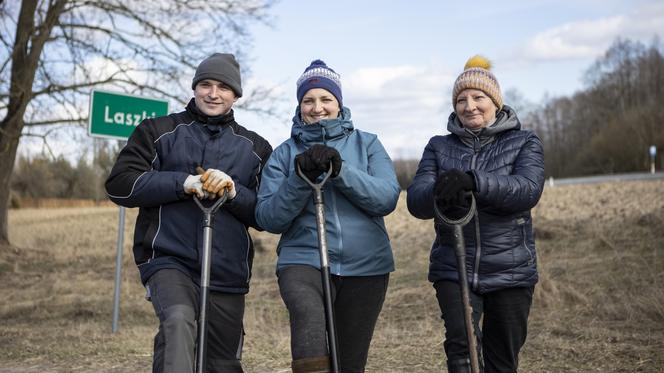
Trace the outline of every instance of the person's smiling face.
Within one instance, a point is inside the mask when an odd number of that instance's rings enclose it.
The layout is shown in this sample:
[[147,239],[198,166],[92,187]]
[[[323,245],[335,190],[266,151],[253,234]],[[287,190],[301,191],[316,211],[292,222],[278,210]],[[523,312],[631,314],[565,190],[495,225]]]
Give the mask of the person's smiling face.
[[473,130],[479,129],[485,127],[494,121],[496,116],[497,107],[488,95],[481,90],[471,89],[465,89],[457,97],[455,104],[455,111],[460,121],[464,127]]
[[305,93],[300,104],[300,109],[302,120],[307,124],[311,124],[319,122],[324,119],[333,119],[338,117],[340,110],[338,101],[332,93],[322,88],[313,88]]
[[194,96],[196,105],[199,110],[206,115],[212,117],[228,113],[231,109],[237,98],[233,90],[225,84],[212,79],[204,79],[197,83],[194,92]]

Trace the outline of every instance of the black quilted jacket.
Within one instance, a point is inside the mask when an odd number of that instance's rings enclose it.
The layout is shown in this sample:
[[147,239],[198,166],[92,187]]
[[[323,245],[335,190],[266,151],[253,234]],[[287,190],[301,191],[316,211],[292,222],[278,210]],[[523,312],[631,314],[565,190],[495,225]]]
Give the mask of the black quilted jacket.
[[[505,105],[492,126],[484,129],[478,136],[462,128],[455,114],[450,115],[448,125],[449,135],[432,137],[425,149],[415,177],[408,189],[407,202],[410,213],[421,220],[434,218],[433,201],[434,182],[440,173],[454,168],[472,172],[477,188],[475,195],[478,211],[471,222],[464,227],[464,234],[467,257],[466,268],[470,285],[475,292],[484,293],[505,288],[534,285],[538,280],[536,255],[530,210],[536,205],[542,193],[544,182],[544,161],[541,141],[533,132],[520,129],[521,125],[513,110]],[[436,223],[437,236],[431,248],[429,276],[431,283],[442,280],[458,281],[452,229]]]

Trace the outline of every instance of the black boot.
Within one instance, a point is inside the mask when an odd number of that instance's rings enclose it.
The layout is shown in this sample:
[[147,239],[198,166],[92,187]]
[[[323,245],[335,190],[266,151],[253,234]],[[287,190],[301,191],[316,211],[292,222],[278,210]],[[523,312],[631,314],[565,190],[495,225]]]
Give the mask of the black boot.
[[448,368],[448,373],[471,373],[471,369],[470,360],[469,358],[461,358],[463,359],[459,359],[451,361],[448,360],[447,364]]
[[292,362],[292,373],[330,373],[330,361],[328,356],[321,356],[319,357],[311,357],[294,360]]

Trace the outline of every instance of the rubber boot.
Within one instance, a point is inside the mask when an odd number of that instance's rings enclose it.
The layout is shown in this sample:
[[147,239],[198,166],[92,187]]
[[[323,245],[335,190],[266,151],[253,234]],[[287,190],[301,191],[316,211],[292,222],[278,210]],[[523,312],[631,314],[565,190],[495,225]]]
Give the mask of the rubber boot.
[[470,360],[469,358],[462,358],[464,359],[459,359],[447,362],[448,369],[448,373],[471,373],[471,369]]
[[319,357],[311,357],[294,360],[292,362],[292,373],[330,373],[330,361],[328,356],[321,356]]

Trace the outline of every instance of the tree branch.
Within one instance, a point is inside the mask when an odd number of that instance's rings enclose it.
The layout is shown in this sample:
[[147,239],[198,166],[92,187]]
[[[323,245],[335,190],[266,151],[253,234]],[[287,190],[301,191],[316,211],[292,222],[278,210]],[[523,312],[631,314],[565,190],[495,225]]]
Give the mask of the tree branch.
[[46,126],[50,125],[63,124],[70,124],[77,123],[82,124],[86,123],[89,119],[88,117],[81,117],[77,118],[62,118],[58,119],[46,120],[31,122],[26,122],[24,127]]

